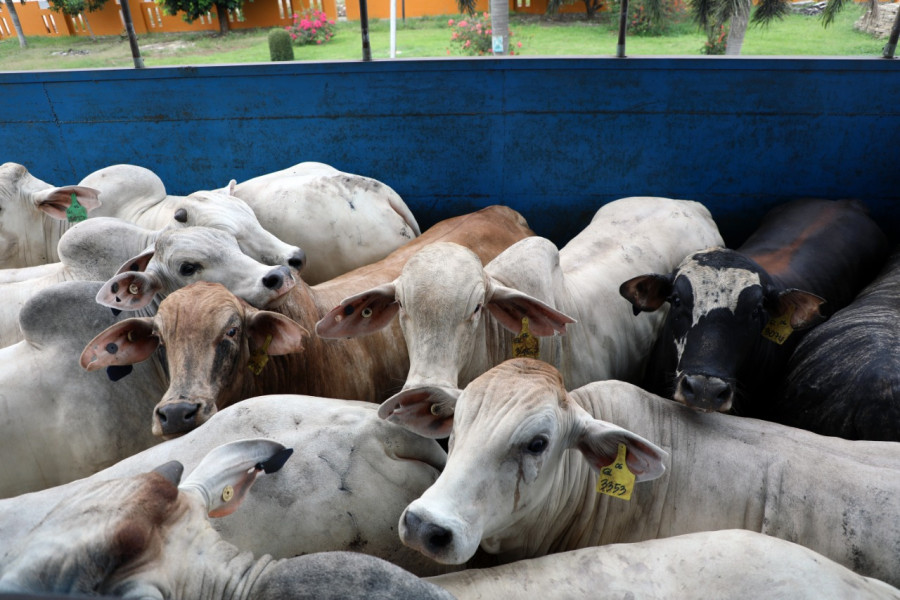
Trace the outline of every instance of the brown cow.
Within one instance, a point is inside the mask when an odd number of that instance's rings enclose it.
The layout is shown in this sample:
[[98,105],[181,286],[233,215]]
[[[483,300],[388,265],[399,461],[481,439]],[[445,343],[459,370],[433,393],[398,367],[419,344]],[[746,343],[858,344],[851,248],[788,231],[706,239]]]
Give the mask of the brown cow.
[[[194,284],[169,295],[160,305],[157,316],[124,320],[99,334],[85,347],[80,364],[89,371],[113,365],[129,365],[150,357],[159,344],[165,347],[171,386],[153,412],[153,433],[168,437],[182,434],[204,423],[216,410],[248,397],[277,393],[293,393],[381,402],[402,386],[409,367],[408,352],[397,321],[371,335],[349,340],[327,340],[308,335],[317,321],[344,298],[395,279],[408,259],[428,243],[447,240],[469,247],[486,263],[510,245],[533,234],[520,214],[506,207],[492,206],[474,213],[442,221],[382,260],[313,287],[300,282],[277,307],[278,313],[254,309],[220,286]],[[374,318],[373,330],[384,326]],[[123,285],[119,295],[128,290]],[[256,376],[251,370],[261,369]]]

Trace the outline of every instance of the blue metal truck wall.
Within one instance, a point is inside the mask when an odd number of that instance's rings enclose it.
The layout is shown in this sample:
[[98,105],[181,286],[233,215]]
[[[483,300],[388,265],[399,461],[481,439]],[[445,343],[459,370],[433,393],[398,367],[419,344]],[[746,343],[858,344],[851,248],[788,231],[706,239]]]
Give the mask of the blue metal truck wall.
[[739,244],[769,207],[793,197],[858,198],[864,201],[895,241],[900,233],[900,61],[879,59],[705,58],[539,58],[259,64],[225,66],[0,73],[0,160],[23,163],[35,176],[55,185],[73,184],[94,170],[116,163],[138,164],[157,172],[173,195],[214,188],[307,161],[318,161],[384,181],[402,195],[424,228],[441,219],[496,203],[510,205],[524,214],[535,231],[562,244],[581,229],[601,204],[630,194],[696,199],[710,207],[730,245]]

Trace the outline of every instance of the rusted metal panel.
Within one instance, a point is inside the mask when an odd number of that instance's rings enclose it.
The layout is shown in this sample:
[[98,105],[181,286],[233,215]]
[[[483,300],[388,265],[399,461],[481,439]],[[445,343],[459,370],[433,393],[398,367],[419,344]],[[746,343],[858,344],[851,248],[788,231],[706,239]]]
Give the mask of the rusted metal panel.
[[507,204],[523,212],[536,231],[562,244],[605,202],[632,194],[696,199],[710,207],[729,241],[738,244],[770,206],[796,196],[855,197],[865,201],[895,240],[900,232],[900,174],[893,145],[900,139],[900,62],[881,59],[701,58],[468,59],[269,64],[0,74],[0,128],[4,138],[0,160],[24,163],[37,177],[59,184],[76,182],[91,171],[115,163],[135,163],[157,171],[173,194],[215,188],[309,159],[383,180],[402,195],[425,227],[442,218],[495,203]]

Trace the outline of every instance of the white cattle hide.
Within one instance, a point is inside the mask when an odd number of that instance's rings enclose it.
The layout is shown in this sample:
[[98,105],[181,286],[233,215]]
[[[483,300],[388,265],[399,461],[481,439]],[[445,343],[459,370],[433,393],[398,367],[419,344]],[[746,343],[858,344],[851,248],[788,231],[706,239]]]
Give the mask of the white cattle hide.
[[74,194],[78,202],[88,212],[95,210],[100,206],[97,190],[83,186],[54,187],[32,176],[24,166],[14,163],[5,163],[0,166],[0,268],[18,268],[55,262],[58,258],[56,247],[60,238],[70,225],[67,219],[66,210],[72,203],[71,198]]
[[619,600],[626,598],[645,600],[691,600],[702,598],[737,600],[820,600],[824,598],[853,600],[900,599],[900,591],[879,580],[862,576],[800,545],[766,535],[745,530],[723,530],[682,535],[664,539],[579,549],[484,569],[471,569],[429,578],[434,583],[453,593],[459,600],[519,600],[523,598],[564,598],[568,600]]
[[[397,521],[404,508],[435,481],[447,457],[438,444],[378,419],[377,406],[362,402],[289,395],[255,397],[218,412],[201,428],[179,438],[140,452],[86,479],[10,499],[0,500],[0,538],[8,548],[18,545],[58,501],[75,496],[103,480],[136,475],[176,458],[190,471],[217,445],[259,435],[295,448],[295,452],[277,477],[259,479],[240,512],[212,521],[225,540],[253,553],[287,557],[332,550],[352,550],[380,557],[422,575],[437,574],[449,570],[401,544],[396,532]],[[139,420],[144,432],[149,433],[144,414]]]
[[0,593],[9,592],[103,595],[137,599],[160,598],[286,600],[306,598],[337,599],[356,597],[419,600],[450,600],[450,594],[383,560],[351,552],[329,553],[279,560],[267,555],[258,558],[221,539],[207,518],[231,514],[239,507],[258,475],[265,471],[273,479],[293,451],[274,441],[256,438],[221,445],[210,452],[179,486],[183,467],[178,461],[169,461],[150,472],[91,484],[59,503],[24,539],[0,552]]
[[[431,245],[409,261],[396,281],[346,299],[317,324],[316,332],[325,338],[357,335],[384,312],[397,311],[410,354],[410,371],[402,392],[384,402],[381,415],[402,424],[414,416],[403,410],[403,405],[425,392],[438,411],[452,411],[453,399],[470,380],[511,356],[513,338],[522,328],[522,318],[527,317],[532,335],[545,336],[566,332],[562,338],[541,341],[540,357],[560,368],[569,387],[576,387],[600,379],[637,380],[656,337],[663,315],[632,315],[631,307],[617,293],[621,282],[646,269],[677,265],[688,252],[723,242],[707,209],[696,202],[663,198],[637,197],[618,200],[601,207],[589,225],[560,251],[545,238],[531,237],[512,245],[483,268],[477,257],[457,246]],[[448,427],[439,427],[432,435],[448,435]],[[366,318],[366,309],[375,316]]]
[[357,268],[380,260],[421,233],[415,218],[400,196],[387,185],[368,177],[343,172],[322,163],[304,162],[283,170],[231,185],[224,189],[251,205],[264,227],[283,240],[297,244],[306,251],[311,261],[302,276],[307,283],[317,284]]
[[[701,531],[738,528],[764,533],[801,544],[865,576],[881,579],[892,585],[900,585],[900,503],[900,447],[897,443],[845,441],[762,421],[716,413],[700,414],[620,381],[595,382],[567,394],[557,371],[545,363],[530,359],[515,359],[496,367],[469,385],[457,401],[447,465],[436,483],[406,510],[399,525],[402,539],[436,559],[450,563],[466,561],[478,545],[506,561],[610,543],[634,542]],[[629,501],[595,493],[596,477],[591,473],[614,462],[618,442],[627,445],[627,462],[638,482]],[[656,454],[643,437],[667,450]]]

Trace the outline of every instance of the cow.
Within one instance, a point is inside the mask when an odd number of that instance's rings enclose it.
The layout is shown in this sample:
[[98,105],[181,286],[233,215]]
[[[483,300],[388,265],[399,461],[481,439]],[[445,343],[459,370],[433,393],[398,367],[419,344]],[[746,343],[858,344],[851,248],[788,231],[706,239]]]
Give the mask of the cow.
[[[700,413],[619,380],[598,381],[567,393],[559,371],[542,361],[518,357],[493,368],[466,387],[456,402],[447,463],[436,483],[406,509],[398,524],[404,543],[443,563],[458,564],[467,561],[479,547],[506,562],[598,545],[649,540],[702,531],[742,528],[793,541],[863,575],[900,585],[900,460],[900,444],[841,440],[766,421],[716,413]],[[419,409],[418,429],[426,432],[446,416]]]
[[576,600],[619,600],[625,598],[639,598],[643,600],[662,600],[708,598],[725,598],[732,600],[819,600],[823,598],[868,599],[899,599],[900,591],[879,580],[862,576],[798,544],[747,530],[723,530],[687,534],[659,540],[585,548],[484,569],[469,569],[426,579],[455,594],[457,598],[469,600],[515,600],[528,597]]
[[[58,261],[56,246],[61,236],[70,224],[65,211],[75,204],[87,214],[100,206],[98,190],[83,186],[55,187],[36,178],[23,166],[15,163],[8,162],[0,165],[0,253],[0,268],[18,268]],[[78,214],[71,219],[79,219]]]
[[279,560],[266,555],[258,558],[227,542],[211,527],[208,516],[228,515],[237,510],[259,473],[277,473],[292,451],[272,440],[250,439],[223,445],[210,452],[182,483],[183,466],[177,461],[168,462],[145,474],[99,483],[59,503],[22,543],[9,547],[0,560],[0,592],[106,595],[127,598],[251,598],[258,599],[367,597],[448,600],[453,595],[381,559],[352,552],[325,553]]
[[897,325],[900,320],[900,251],[895,250],[882,272],[856,298],[851,304],[837,312],[827,321],[809,332],[797,346],[790,359],[784,386],[774,413],[778,422],[808,429],[820,434],[853,439],[900,441],[900,332]]
[[[217,192],[200,191],[185,197],[167,195],[160,179],[149,170],[130,165],[117,165],[92,173],[77,186],[55,188],[33,177],[20,165],[6,163],[0,167],[0,198],[4,198],[3,233],[0,237],[0,267],[27,267],[60,261],[57,246],[62,236],[73,223],[86,218],[102,216],[120,218],[151,230],[196,225],[212,227],[229,232],[239,239],[245,252],[270,265],[286,264],[299,271],[305,265],[306,256],[300,248],[281,241],[262,227],[249,206],[238,198]],[[84,214],[71,216],[67,215],[73,193]],[[17,280],[29,276],[26,272],[4,277],[4,281]],[[41,269],[37,275],[47,275]]]
[[415,218],[400,196],[387,185],[369,177],[343,172],[323,163],[303,162],[283,170],[253,178],[239,183],[232,182],[223,190],[244,200],[251,206],[265,228],[286,241],[292,241],[309,252],[311,260],[303,277],[310,285],[324,282],[357,268],[380,260],[421,233]]
[[[114,275],[132,257],[154,246],[162,231],[149,230],[120,219],[105,217],[96,217],[77,224],[65,232],[61,238],[58,247],[60,262],[20,269],[20,272],[31,271],[38,276],[0,284],[0,295],[3,299],[0,309],[0,348],[23,339],[18,322],[18,315],[27,300],[51,285],[64,281],[105,281]],[[246,223],[256,223],[255,227],[225,227],[220,237],[226,238],[233,235],[239,249],[257,261],[268,264],[272,262],[287,267],[293,266],[289,271],[267,268],[266,272],[280,273],[280,278],[293,280],[302,268],[303,253],[300,248],[288,246],[260,227],[255,219]],[[203,257],[202,249],[206,246],[202,233],[206,228],[184,227],[180,229],[173,229],[165,235],[181,239],[180,243],[192,255],[195,262]],[[234,245],[230,244],[228,253],[233,252]],[[125,265],[126,270],[132,261]]]
[[[440,565],[402,544],[395,530],[401,512],[436,480],[447,458],[437,443],[378,419],[376,406],[370,403],[296,395],[278,395],[253,398],[218,412],[206,425],[182,437],[148,448],[86,478],[0,501],[0,536],[4,547],[16,547],[47,515],[52,507],[66,498],[72,498],[104,481],[137,475],[176,457],[191,471],[209,451],[220,445],[250,437],[272,438],[297,450],[276,478],[261,479],[240,513],[215,519],[212,524],[225,540],[257,555],[266,554],[281,558],[326,551],[351,550],[377,556],[422,576],[448,572],[448,567]],[[19,457],[6,455],[10,463]],[[52,438],[44,436],[44,445]]]
[[[126,365],[151,356],[158,343],[165,345],[171,384],[154,413],[153,431],[164,436],[179,435],[200,425],[218,409],[242,398],[273,393],[296,393],[379,402],[395,391],[408,373],[408,355],[399,327],[393,326],[348,344],[306,335],[341,298],[396,278],[406,261],[422,247],[437,241],[454,241],[469,247],[486,262],[511,244],[533,234],[520,214],[506,207],[496,206],[442,221],[380,261],[313,287],[302,281],[275,301],[260,303],[246,298],[255,308],[274,307],[267,315],[250,310],[226,289],[195,286],[183,294],[168,296],[159,307],[168,315],[127,321],[99,333],[84,349],[80,364],[89,369]],[[149,276],[140,270],[124,272],[107,282],[98,295],[98,302],[122,310],[142,308],[159,290],[172,291],[171,281],[177,277],[172,264]],[[255,356],[273,355],[259,375],[253,375],[248,366],[252,350]],[[209,270],[194,269],[188,278],[216,282]],[[269,324],[265,331],[252,327],[256,318]],[[284,315],[296,325],[271,317],[275,314]],[[191,361],[171,360],[175,353]]]
[[693,253],[672,271],[661,270],[626,280],[619,291],[633,306],[635,314],[668,308],[665,324],[649,362],[645,388],[701,411],[729,411],[746,416],[773,419],[772,408],[791,353],[805,331],[848,303],[877,272],[887,255],[887,238],[859,202],[804,199],[781,205],[767,214],[759,228],[736,250],[717,247]]
[[[618,284],[633,269],[671,268],[690,252],[722,241],[719,232],[706,208],[696,202],[664,198],[634,197],[615,201],[600,208],[589,225],[561,250],[546,238],[530,237],[513,245],[484,267],[475,255],[458,246],[432,244],[408,262],[397,280],[345,299],[315,326],[320,337],[351,337],[371,332],[377,324],[387,325],[397,314],[410,354],[410,372],[401,392],[385,401],[381,415],[402,424],[407,417],[404,406],[424,394],[437,412],[451,406],[460,389],[481,373],[513,355],[515,335],[524,332],[523,319],[527,319],[530,336],[566,335],[540,345],[540,357],[562,369],[570,386],[576,387],[598,379],[637,379],[663,317],[633,319],[627,305],[617,297]],[[448,435],[449,420],[432,433],[439,437]]]

